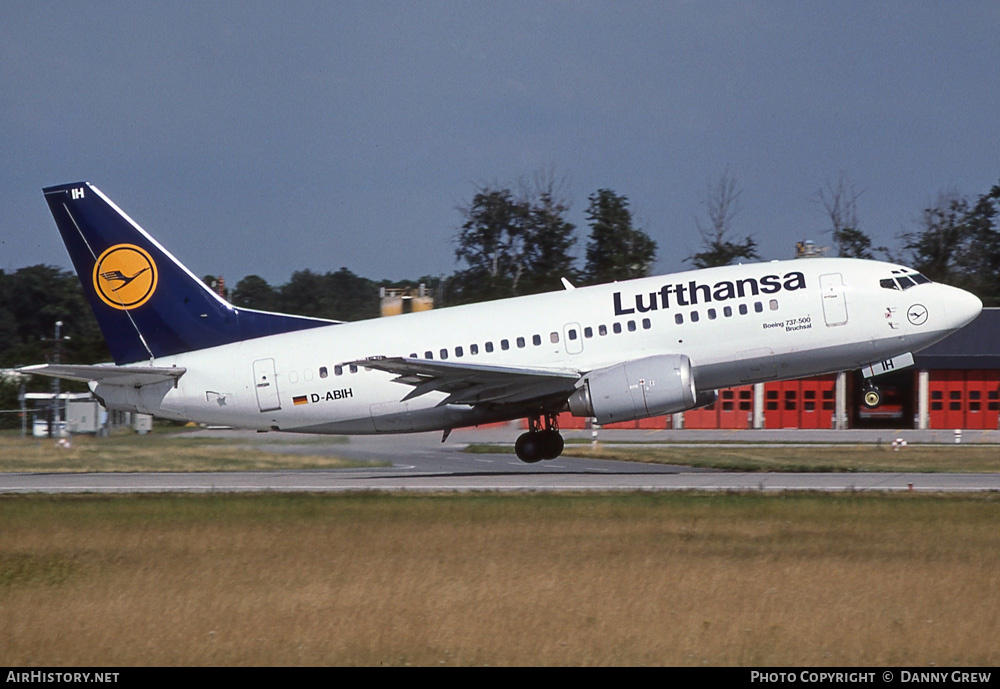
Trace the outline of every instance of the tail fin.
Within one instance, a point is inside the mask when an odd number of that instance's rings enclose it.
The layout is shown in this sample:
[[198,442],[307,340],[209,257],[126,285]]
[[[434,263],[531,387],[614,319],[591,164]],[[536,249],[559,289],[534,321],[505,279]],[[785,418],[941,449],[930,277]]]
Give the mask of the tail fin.
[[43,192],[115,362],[125,364],[275,334],[300,330],[335,323],[327,320],[239,309],[219,297],[95,187],[87,182],[45,188]]

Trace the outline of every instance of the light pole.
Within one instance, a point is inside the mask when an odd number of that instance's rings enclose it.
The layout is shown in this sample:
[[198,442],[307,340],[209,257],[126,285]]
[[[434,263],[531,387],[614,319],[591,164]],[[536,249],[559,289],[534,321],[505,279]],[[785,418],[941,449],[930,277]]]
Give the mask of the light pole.
[[[61,420],[61,408],[59,400],[60,390],[60,379],[55,376],[52,380],[53,401],[51,419],[48,430],[49,437],[52,437],[54,432],[54,426],[58,425]],[[61,357],[61,348],[63,340],[70,340],[68,336],[64,338],[61,335],[61,328],[64,323],[60,320],[55,322],[55,328],[53,341],[55,344],[55,348],[53,358],[53,364],[59,364]]]

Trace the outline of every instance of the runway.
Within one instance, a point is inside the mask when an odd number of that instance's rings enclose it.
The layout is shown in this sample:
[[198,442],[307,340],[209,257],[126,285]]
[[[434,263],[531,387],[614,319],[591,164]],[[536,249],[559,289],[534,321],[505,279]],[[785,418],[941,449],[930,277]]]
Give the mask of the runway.
[[[887,491],[954,492],[1000,491],[1000,474],[884,473],[768,473],[728,472],[673,466],[564,457],[535,464],[524,464],[509,454],[471,454],[463,451],[469,442],[511,442],[517,433],[504,429],[493,431],[457,431],[444,445],[437,434],[353,438],[347,443],[286,444],[288,437],[274,437],[274,449],[284,452],[325,453],[365,460],[391,462],[391,466],[338,470],[163,473],[42,473],[0,474],[0,493],[210,493],[400,491],[437,492],[504,491],[552,492],[581,491],[843,491]],[[769,436],[756,432],[752,437],[762,441],[789,442],[794,436]],[[216,431],[236,441],[261,438],[235,431]],[[874,442],[875,437],[842,436],[836,440]],[[627,439],[650,440],[642,431],[628,431]],[[994,432],[976,436],[980,442],[994,442]],[[271,447],[271,437],[264,437],[262,447]],[[577,437],[589,437],[589,432],[577,432]],[[621,438],[605,432],[603,438]],[[883,432],[887,440],[894,434]],[[670,443],[671,438],[656,438]],[[735,440],[730,433],[724,439]]]

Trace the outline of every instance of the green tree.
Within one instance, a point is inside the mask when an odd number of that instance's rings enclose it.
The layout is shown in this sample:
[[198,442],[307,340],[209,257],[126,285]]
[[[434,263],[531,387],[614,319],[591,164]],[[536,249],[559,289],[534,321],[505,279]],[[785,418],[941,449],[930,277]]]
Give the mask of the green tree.
[[375,283],[365,278],[359,277],[345,267],[334,273],[319,274],[309,270],[296,271],[288,282],[281,288],[278,302],[281,312],[336,320],[359,320],[378,316],[378,292]]
[[862,193],[857,190],[845,173],[841,171],[836,184],[827,181],[826,188],[818,191],[817,195],[825,210],[831,226],[828,230],[830,232],[839,257],[847,257],[867,259],[875,259],[875,251],[887,252],[886,247],[873,247],[871,238],[860,229],[857,210],[857,202]]
[[535,176],[534,187],[522,193],[521,204],[527,208],[528,217],[525,227],[524,250],[524,266],[519,293],[524,294],[544,292],[560,288],[560,277],[573,281],[577,279],[576,258],[571,252],[576,241],[575,226],[564,218],[569,209],[568,203],[563,200],[552,175],[540,173]]
[[509,188],[496,189],[483,187],[475,195],[470,206],[459,208],[465,218],[456,240],[455,258],[466,266],[454,275],[451,282],[452,299],[457,303],[467,303],[509,297],[517,294],[521,277],[525,269],[525,241],[531,208],[516,199]]
[[245,277],[237,283],[232,294],[232,303],[239,307],[247,308],[265,311],[276,311],[279,307],[279,296],[277,291],[261,277],[256,275],[250,275]]
[[696,268],[703,268],[728,265],[740,259],[758,260],[757,246],[755,241],[749,234],[741,243],[730,239],[733,231],[732,227],[735,217],[740,212],[739,199],[743,191],[737,188],[737,182],[728,167],[718,181],[709,183],[703,203],[708,215],[708,222],[706,226],[696,217],[696,226],[702,239],[703,250],[687,258]]
[[934,280],[965,288],[980,297],[987,306],[1000,305],[1000,229],[997,224],[1000,213],[1000,183],[972,203],[955,192],[942,193],[933,205],[923,210],[918,229],[903,234],[904,250],[909,252],[909,262],[928,277]]
[[64,363],[93,363],[110,360],[110,356],[92,311],[76,274],[51,266],[37,265],[19,269],[12,274],[0,274],[0,319],[6,323],[0,327],[0,366],[10,366],[49,361],[54,351],[53,340],[55,322],[61,321],[62,342],[60,359]]
[[600,189],[589,197],[587,216],[591,230],[586,252],[586,263],[583,273],[584,279],[588,285],[647,276],[655,260],[657,244],[641,229],[634,228],[627,198],[608,189]]

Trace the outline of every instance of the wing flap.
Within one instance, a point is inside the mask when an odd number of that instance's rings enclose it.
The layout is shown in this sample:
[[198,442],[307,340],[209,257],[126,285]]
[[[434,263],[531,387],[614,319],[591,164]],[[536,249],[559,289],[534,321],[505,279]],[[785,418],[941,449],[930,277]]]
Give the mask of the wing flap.
[[402,400],[406,401],[433,392],[442,392],[448,395],[437,404],[441,406],[451,404],[479,405],[488,404],[514,404],[572,394],[580,377],[579,372],[518,367],[501,367],[397,357],[353,361],[347,363],[395,374],[394,382],[414,387]]

